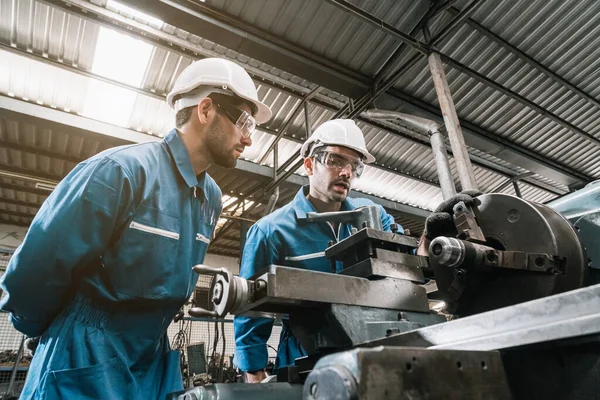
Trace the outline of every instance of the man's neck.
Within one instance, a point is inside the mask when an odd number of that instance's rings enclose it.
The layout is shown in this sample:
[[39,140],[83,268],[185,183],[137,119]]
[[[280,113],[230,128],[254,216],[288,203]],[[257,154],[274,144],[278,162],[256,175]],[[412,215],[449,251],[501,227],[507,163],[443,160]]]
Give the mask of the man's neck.
[[318,198],[313,196],[309,193],[306,197],[308,201],[312,204],[317,212],[321,213],[325,212],[329,212],[340,211],[341,207],[341,202],[330,202],[324,201]]
[[178,133],[187,150],[193,168],[196,175],[200,174],[210,167],[211,163],[208,156],[206,147],[200,142],[200,138],[196,135],[195,136],[187,126],[178,129]]

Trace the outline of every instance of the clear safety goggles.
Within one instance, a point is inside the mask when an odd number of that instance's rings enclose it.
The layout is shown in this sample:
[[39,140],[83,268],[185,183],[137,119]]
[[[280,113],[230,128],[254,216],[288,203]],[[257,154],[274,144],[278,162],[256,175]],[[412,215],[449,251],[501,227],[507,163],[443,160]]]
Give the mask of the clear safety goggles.
[[361,176],[364,171],[364,164],[361,159],[349,156],[331,152],[325,151],[320,151],[315,153],[315,159],[319,162],[324,165],[328,168],[340,171],[347,168],[350,165],[352,173],[357,179]]
[[222,110],[227,117],[241,132],[243,137],[246,138],[250,137],[256,130],[256,121],[252,115],[245,111],[228,105],[223,105],[213,100],[213,103]]

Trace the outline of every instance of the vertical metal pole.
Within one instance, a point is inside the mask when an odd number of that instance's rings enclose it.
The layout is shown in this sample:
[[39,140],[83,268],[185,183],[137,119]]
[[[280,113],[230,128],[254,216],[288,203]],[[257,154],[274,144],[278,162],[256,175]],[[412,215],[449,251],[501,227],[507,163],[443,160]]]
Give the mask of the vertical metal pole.
[[429,66],[440,105],[453,154],[456,163],[462,190],[478,190],[477,185],[458,118],[447,81],[440,56],[433,51],[428,57]]
[[15,396],[14,392],[14,388],[20,360],[24,352],[24,348],[25,336],[23,336],[21,342],[20,346],[18,350],[17,355],[13,369],[10,378],[9,383],[6,394],[6,398],[11,398],[11,396]]
[[312,130],[310,124],[309,114],[308,105],[309,102],[308,101],[304,103],[304,114],[305,118],[306,140],[309,138],[312,132]]
[[513,183],[513,188],[514,186],[515,193],[517,197],[522,198],[522,195],[519,187],[518,180],[515,180],[511,183]]
[[446,150],[442,135],[438,130],[434,132],[430,132],[430,138],[432,150],[434,157],[443,198],[445,200],[455,195],[456,191],[449,164]]

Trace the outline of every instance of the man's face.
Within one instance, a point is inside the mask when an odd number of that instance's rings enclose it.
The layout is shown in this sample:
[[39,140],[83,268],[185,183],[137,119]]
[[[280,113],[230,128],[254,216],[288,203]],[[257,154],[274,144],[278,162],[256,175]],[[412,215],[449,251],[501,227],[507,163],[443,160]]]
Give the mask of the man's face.
[[[252,141],[250,137],[245,138],[240,130],[234,124],[213,102],[216,114],[211,123],[207,131],[207,139],[206,143],[214,163],[222,167],[231,168],[235,167],[239,158],[246,147],[251,145]],[[247,104],[243,104],[234,106],[251,114],[251,107]]]
[[[356,175],[350,164],[342,168],[332,168],[319,161],[323,157],[315,156],[305,160],[305,167],[309,175],[311,191],[314,190],[322,201],[331,202],[343,202],[346,198],[351,188]],[[359,161],[360,157],[359,153],[346,147],[336,146],[328,146],[317,150],[316,154],[322,152],[326,152],[330,154],[329,156],[340,160]]]

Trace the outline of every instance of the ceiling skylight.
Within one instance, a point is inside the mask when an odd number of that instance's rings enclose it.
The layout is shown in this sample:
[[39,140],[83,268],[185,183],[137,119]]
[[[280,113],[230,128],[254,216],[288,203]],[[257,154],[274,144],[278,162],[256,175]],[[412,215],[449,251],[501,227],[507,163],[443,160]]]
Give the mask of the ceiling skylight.
[[106,6],[107,9],[113,10],[137,20],[138,20],[155,27],[155,28],[159,29],[163,26],[164,22],[157,18],[153,17],[117,2],[112,0],[108,0]]
[[[91,69],[93,73],[136,87],[141,87],[144,76],[150,60],[153,46],[141,41],[101,26],[95,51],[93,64]],[[137,96],[136,92],[108,83],[93,79],[89,83],[82,115],[124,127],[128,127],[129,122]]]

